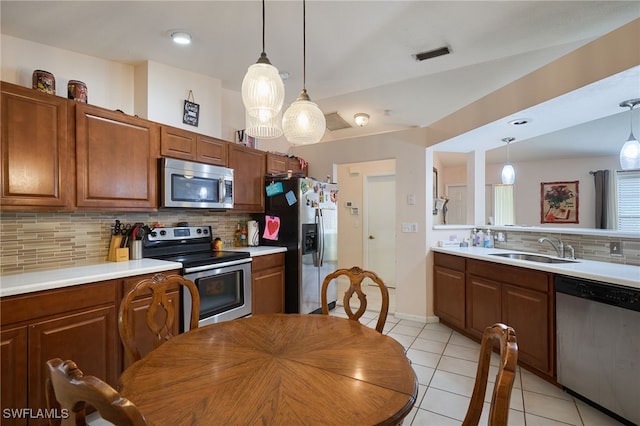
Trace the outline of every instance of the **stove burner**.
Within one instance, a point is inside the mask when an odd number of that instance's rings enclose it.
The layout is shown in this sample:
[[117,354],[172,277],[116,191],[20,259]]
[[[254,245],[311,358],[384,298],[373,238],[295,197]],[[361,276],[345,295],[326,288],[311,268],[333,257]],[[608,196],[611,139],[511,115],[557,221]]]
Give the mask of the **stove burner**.
[[143,257],[178,262],[182,263],[183,268],[190,268],[209,265],[215,265],[220,263],[250,258],[250,253],[237,251],[213,251],[212,239],[210,226],[202,226],[198,227],[169,227],[154,229],[151,234],[145,236],[143,242]]

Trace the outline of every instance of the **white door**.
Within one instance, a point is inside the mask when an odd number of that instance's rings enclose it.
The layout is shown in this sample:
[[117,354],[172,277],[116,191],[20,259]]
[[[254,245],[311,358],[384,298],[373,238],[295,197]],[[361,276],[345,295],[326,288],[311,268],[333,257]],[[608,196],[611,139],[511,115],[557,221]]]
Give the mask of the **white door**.
[[447,204],[446,224],[467,224],[467,214],[466,197],[467,199],[466,185],[447,185],[446,189],[449,200]]
[[395,266],[396,250],[395,243],[396,217],[395,206],[396,192],[395,175],[383,175],[381,176],[366,176],[364,198],[366,210],[366,219],[364,236],[365,258],[366,263],[365,268],[374,272],[381,278],[387,287],[396,288],[396,270]]

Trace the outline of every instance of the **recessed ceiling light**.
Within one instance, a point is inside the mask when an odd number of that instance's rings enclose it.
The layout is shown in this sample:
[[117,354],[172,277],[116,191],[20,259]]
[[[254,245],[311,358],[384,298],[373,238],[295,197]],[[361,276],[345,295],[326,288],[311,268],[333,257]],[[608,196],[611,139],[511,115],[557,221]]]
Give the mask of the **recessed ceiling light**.
[[286,71],[280,71],[279,74],[281,78],[283,81],[288,79],[290,75],[290,73]]
[[191,35],[188,33],[175,31],[177,32],[171,32],[170,36],[175,43],[179,44],[186,45],[191,43]]
[[508,124],[516,126],[524,125],[530,123],[531,121],[531,119],[525,118],[517,118],[519,119],[514,119],[509,121]]

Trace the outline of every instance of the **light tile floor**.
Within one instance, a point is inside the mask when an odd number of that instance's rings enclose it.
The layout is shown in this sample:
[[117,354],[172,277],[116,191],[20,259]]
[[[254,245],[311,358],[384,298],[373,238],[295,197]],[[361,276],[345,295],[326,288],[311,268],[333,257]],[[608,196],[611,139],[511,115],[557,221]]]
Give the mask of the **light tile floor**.
[[[422,425],[439,426],[460,425],[466,413],[474,383],[480,345],[440,323],[426,323],[397,319],[393,314],[389,314],[383,332],[404,345],[419,382],[419,392],[417,401],[412,411],[405,420],[404,425]],[[620,423],[588,405],[578,400],[526,370],[518,367],[512,395],[509,425],[544,426],[606,426],[620,425]],[[361,320],[363,324],[375,328],[378,312],[367,311]],[[485,408],[480,424],[486,424],[492,387],[488,387]],[[493,382],[499,359],[496,354],[492,362],[494,366],[490,372],[489,382]],[[330,314],[346,317],[342,306],[337,306]]]

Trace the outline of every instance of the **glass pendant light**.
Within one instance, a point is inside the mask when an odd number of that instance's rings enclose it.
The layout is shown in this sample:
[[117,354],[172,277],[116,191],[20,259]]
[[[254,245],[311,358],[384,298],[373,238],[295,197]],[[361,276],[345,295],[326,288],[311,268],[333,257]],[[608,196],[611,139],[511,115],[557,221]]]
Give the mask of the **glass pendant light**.
[[501,175],[502,184],[510,184],[508,185],[514,184],[515,180],[515,171],[509,160],[509,143],[516,139],[512,137],[508,137],[501,140],[507,144],[507,161],[503,167]]
[[296,101],[292,103],[285,113],[283,119],[283,128],[284,134],[289,142],[296,145],[311,144],[319,142],[325,132],[326,124],[326,120],[323,113],[315,103],[311,101],[307,93],[306,86],[306,5],[305,0],[303,0],[303,89]]
[[638,104],[640,104],[640,98],[633,99],[619,103],[620,107],[626,107],[630,108],[630,136],[621,149],[619,156],[622,170],[640,169],[640,143],[634,135],[633,132],[633,108]]
[[265,0],[262,0],[262,52],[257,62],[250,66],[242,82],[242,98],[246,113],[246,124],[245,133],[251,137],[266,139],[280,137],[282,133],[280,115],[284,99],[284,85],[277,69],[270,62],[265,52]]

